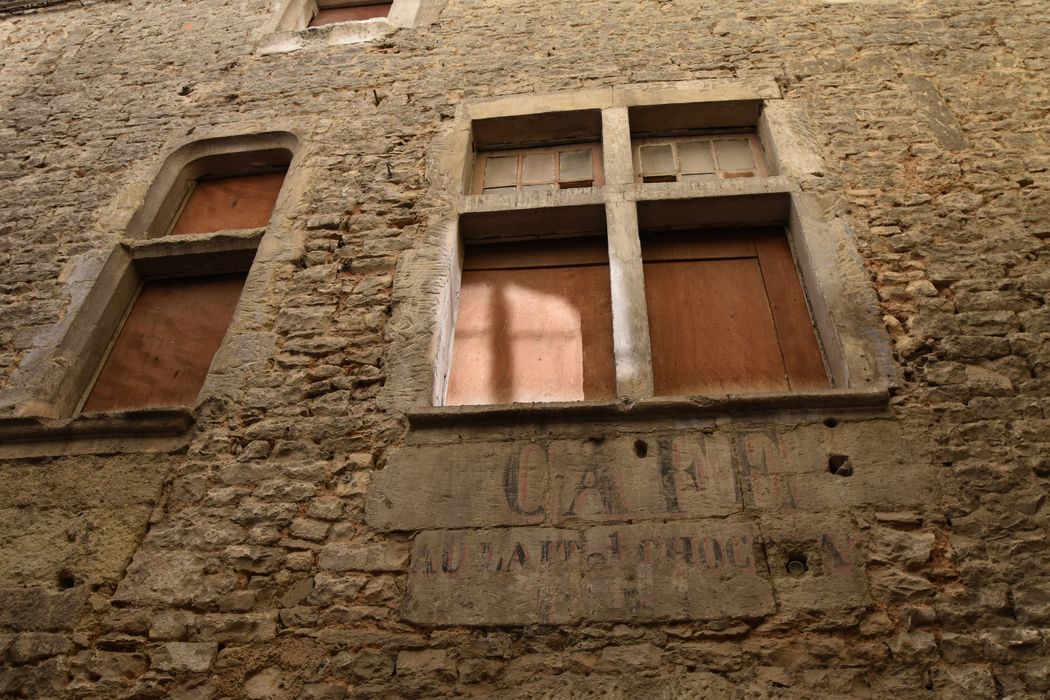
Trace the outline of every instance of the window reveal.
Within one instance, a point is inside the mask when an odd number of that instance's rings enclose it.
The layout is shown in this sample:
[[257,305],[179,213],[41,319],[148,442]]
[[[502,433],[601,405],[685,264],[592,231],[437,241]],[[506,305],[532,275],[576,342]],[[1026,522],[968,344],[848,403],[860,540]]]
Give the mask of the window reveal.
[[266,227],[285,178],[284,172],[221,178],[203,179],[196,182],[168,235],[210,233],[218,231]]
[[787,241],[779,227],[746,230],[683,232],[641,235],[655,394],[660,395],[778,391],[824,388],[829,385],[817,339]]
[[701,137],[664,138],[637,140],[633,143],[636,175],[641,182],[686,182],[690,181],[763,176],[767,174],[762,157],[760,144],[755,134],[724,134]]
[[596,144],[577,144],[555,148],[534,148],[492,152],[479,154],[476,168],[474,193],[489,193],[559,189],[602,186],[603,179],[600,147]]
[[151,406],[193,405],[204,381],[212,359],[220,344],[231,319],[247,273],[218,276],[156,280],[147,280],[142,287],[83,407],[83,412],[115,410]]
[[360,4],[354,3],[332,4],[319,7],[317,11],[309,22],[308,27],[314,27],[337,23],[387,17],[392,6],[392,2],[384,2]]
[[616,383],[612,341],[612,319],[607,245],[602,237],[579,239],[560,239],[537,242],[468,246],[464,263],[446,403],[451,405],[607,399],[615,397]]

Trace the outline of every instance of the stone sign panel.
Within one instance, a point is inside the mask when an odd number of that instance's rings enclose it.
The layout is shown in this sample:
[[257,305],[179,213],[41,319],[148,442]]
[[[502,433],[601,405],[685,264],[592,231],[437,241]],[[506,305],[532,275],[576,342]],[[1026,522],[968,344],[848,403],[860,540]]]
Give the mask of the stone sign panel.
[[[406,446],[374,478],[365,511],[369,523],[377,529],[415,531],[403,618],[421,624],[505,625],[634,620],[696,620],[762,617],[775,611],[847,610],[868,604],[868,587],[855,529],[845,514],[812,511],[874,501],[884,504],[923,497],[924,473],[903,462],[899,449],[875,443],[878,426],[829,430],[821,427],[629,434],[603,438],[465,441]],[[849,462],[848,476],[828,469]]]
[[636,619],[669,620],[695,620],[761,616],[774,610],[773,588],[766,570],[755,524],[741,519],[708,519],[691,522],[643,523],[592,526],[579,530],[543,527],[522,527],[485,530],[420,532],[414,543],[407,598],[403,614],[405,620],[425,624],[505,625],[563,623],[582,620],[609,621]]
[[380,529],[416,530],[420,529],[520,525],[557,525],[568,520],[611,521],[721,516],[739,511],[741,499],[733,466],[730,439],[724,434],[696,434],[651,437],[622,437],[606,440],[550,440],[526,442],[464,443],[405,447],[374,479],[367,508],[368,523]]

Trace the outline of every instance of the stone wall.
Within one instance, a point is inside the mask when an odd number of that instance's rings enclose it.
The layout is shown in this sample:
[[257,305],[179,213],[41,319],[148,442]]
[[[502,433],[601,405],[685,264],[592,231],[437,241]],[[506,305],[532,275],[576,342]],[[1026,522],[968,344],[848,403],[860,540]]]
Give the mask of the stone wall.
[[[240,337],[261,359],[204,399],[188,437],[174,445],[136,438],[112,448],[65,438],[8,443],[0,471],[0,696],[81,698],[606,697],[836,697],[1039,698],[1050,692],[1050,551],[1047,546],[1050,355],[1047,84],[1046,2],[879,0],[676,0],[450,0],[436,21],[360,44],[305,39],[296,50],[271,53],[271,2],[88,0],[0,19],[0,430],[24,420],[33,367],[45,366],[82,300],[85,274],[112,250],[168,152],[200,135],[258,133],[282,124],[300,137],[298,192],[283,210],[293,234],[252,308],[258,331]],[[418,367],[436,322],[443,261],[422,255],[449,231],[459,196],[441,172],[444,152],[464,101],[634,84],[769,79],[805,114],[824,167],[797,184],[831,202],[881,304],[871,341],[892,338],[896,378],[885,403],[796,408],[746,403],[646,413],[615,404],[595,414],[522,409],[499,416],[420,413],[399,382]],[[808,570],[793,577],[787,564],[802,557]]]

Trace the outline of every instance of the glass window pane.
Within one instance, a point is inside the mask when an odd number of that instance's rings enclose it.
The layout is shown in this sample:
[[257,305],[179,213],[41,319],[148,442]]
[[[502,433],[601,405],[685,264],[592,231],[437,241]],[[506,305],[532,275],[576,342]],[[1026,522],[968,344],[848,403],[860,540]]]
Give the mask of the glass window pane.
[[529,154],[524,157],[522,176],[522,182],[539,183],[553,183],[555,178],[554,153],[547,153]]
[[512,186],[516,185],[517,156],[507,156],[505,157],[490,157],[485,159],[484,189],[499,187]]
[[678,146],[682,174],[710,173],[715,172],[715,165],[710,141],[681,142]]
[[647,175],[651,174],[670,173],[674,173],[675,169],[672,148],[670,144],[659,144],[655,145],[641,146],[639,150],[640,164],[642,173]]
[[755,166],[750,143],[747,139],[732,139],[714,141],[716,152],[719,170],[750,170]]
[[560,180],[563,182],[589,180],[593,179],[593,171],[592,152],[588,150],[577,150],[573,151],[564,151],[560,153]]
[[481,191],[485,194],[517,192],[517,188],[514,186],[506,186],[504,187],[486,187]]

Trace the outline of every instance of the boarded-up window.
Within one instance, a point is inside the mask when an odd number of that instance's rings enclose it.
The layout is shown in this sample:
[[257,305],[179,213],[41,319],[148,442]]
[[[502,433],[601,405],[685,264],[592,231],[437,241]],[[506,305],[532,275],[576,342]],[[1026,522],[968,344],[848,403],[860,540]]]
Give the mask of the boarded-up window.
[[761,147],[756,135],[752,133],[741,133],[691,137],[636,140],[633,144],[635,168],[638,179],[643,182],[664,182],[710,180],[743,177],[765,176],[767,172],[762,158]]
[[612,339],[611,295],[606,239],[597,237],[469,247],[465,256],[446,404],[481,404],[614,398],[616,386]]
[[778,228],[643,234],[642,245],[655,391],[656,395],[680,395],[798,390],[828,387],[828,380],[808,309],[784,232]]
[[577,144],[553,148],[532,148],[480,153],[476,161],[474,193],[490,193],[543,190],[601,186],[603,182],[601,147],[597,144]]
[[224,230],[266,227],[285,177],[284,173],[261,174],[199,180],[194,186],[171,230],[170,235],[207,233]]
[[240,295],[247,273],[218,276],[156,280],[147,280],[143,285],[84,405],[83,411],[102,411],[154,406],[193,405],[200,390],[213,357],[223,338]]
[[358,21],[375,18],[387,17],[393,2],[380,2],[378,3],[334,5],[320,8],[311,20],[308,26],[312,27],[351,21]]

